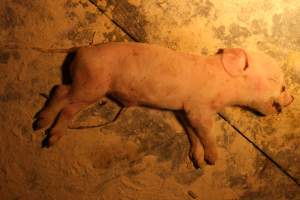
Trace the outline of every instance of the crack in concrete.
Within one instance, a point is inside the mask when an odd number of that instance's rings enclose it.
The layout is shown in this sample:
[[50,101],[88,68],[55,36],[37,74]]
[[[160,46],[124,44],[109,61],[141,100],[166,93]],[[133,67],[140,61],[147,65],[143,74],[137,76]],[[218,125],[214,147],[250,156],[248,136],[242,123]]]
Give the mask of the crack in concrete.
[[229,125],[236,131],[237,131],[239,135],[240,135],[245,139],[256,149],[261,153],[276,166],[279,170],[293,181],[296,185],[300,186],[300,182],[295,178],[286,170],[277,162],[270,156],[257,145],[241,131],[233,124],[231,123],[229,119],[228,119],[223,115],[219,113],[217,114]]
[[110,21],[122,31],[131,39],[136,42],[139,42],[137,38],[135,37],[130,33],[115,20],[109,16],[106,12],[107,11],[103,9],[96,4],[97,3],[92,0],[89,0],[90,3],[98,9],[101,13],[102,14],[108,18],[109,20],[110,18]]

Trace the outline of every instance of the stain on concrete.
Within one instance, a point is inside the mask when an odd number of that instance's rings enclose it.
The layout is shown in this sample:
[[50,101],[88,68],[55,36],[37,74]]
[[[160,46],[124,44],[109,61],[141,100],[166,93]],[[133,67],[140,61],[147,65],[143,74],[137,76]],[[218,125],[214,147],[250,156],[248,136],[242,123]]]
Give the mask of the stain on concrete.
[[242,200],[251,200],[255,199],[259,200],[257,199],[262,200],[268,200],[270,196],[267,194],[261,191],[247,191],[239,198]]
[[11,55],[8,51],[6,51],[0,50],[0,63],[3,64],[7,64]]
[[3,29],[15,28],[15,27],[24,25],[24,21],[18,13],[12,8],[7,6],[8,7],[5,7],[3,11],[0,15],[0,28]]
[[261,34],[265,36],[269,35],[268,34],[267,26],[265,22],[263,20],[255,19],[251,22],[251,27],[250,29],[253,35],[254,34]]
[[[117,132],[121,137],[128,138],[133,138],[144,144],[139,151],[145,152],[147,154],[155,149],[166,151],[166,154],[162,155],[162,160],[169,159],[171,151],[168,146],[169,146],[180,143],[182,139],[173,139],[180,136],[174,135],[174,131],[170,125],[162,120],[162,117],[157,111],[152,114],[151,109],[134,108],[130,108],[122,112],[122,114],[115,123],[109,124],[105,127],[101,129],[105,132]],[[88,118],[95,116],[102,118],[106,121],[109,122],[115,117],[120,108],[112,101],[108,101],[105,105],[97,104],[81,112],[79,116],[74,123],[80,123],[85,120],[88,120]],[[162,140],[169,145],[167,146],[163,145]]]
[[[110,124],[105,127],[101,128],[101,132],[108,134],[116,134],[128,142],[129,140],[136,148],[136,155],[134,159],[127,159],[126,163],[130,163],[132,170],[127,170],[130,175],[138,174],[140,170],[135,170],[136,165],[140,164],[142,158],[146,156],[156,156],[157,165],[163,165],[170,162],[170,166],[167,172],[159,170],[158,175],[163,174],[164,178],[177,175],[177,182],[184,184],[190,184],[196,180],[200,175],[197,171],[180,171],[179,168],[186,164],[188,158],[189,144],[187,136],[183,133],[175,133],[175,130],[164,120],[164,116],[166,113],[151,109],[145,108],[129,108],[112,124]],[[111,167],[113,161],[107,160],[107,162],[99,159],[99,163],[94,165],[101,166],[107,166],[107,169]],[[115,162],[120,162],[128,156],[125,155],[117,158]],[[113,152],[107,157],[113,157],[118,156],[119,152]],[[108,113],[110,119],[112,116],[111,112]],[[93,112],[98,112],[95,108]],[[103,112],[102,108],[98,111]],[[180,173],[180,178],[177,174]],[[80,120],[75,120],[79,122],[80,124]],[[82,120],[82,117],[78,118]],[[106,153],[111,151],[105,151]]]
[[94,32],[92,30],[83,28],[80,28],[80,26],[78,26],[75,28],[70,30],[66,33],[67,39],[71,41],[71,42],[75,44],[82,43],[88,43],[92,41],[93,40]]
[[64,3],[64,7],[68,9],[76,8],[79,4],[78,2],[74,2],[73,0],[68,0]]
[[[238,24],[234,23],[226,27],[223,25],[216,27],[213,28],[214,33],[215,37],[223,41],[224,43],[227,47],[231,47],[235,45],[238,46],[243,46],[246,39],[250,37],[253,33],[247,28],[249,27],[244,27]],[[255,32],[257,33],[264,29],[257,24],[256,23],[257,26]]]
[[71,20],[75,21],[76,19],[77,21],[80,20],[80,18],[77,14],[76,10],[74,9],[80,4],[71,0],[69,0],[64,3],[65,12],[65,16]]
[[26,177],[26,183],[27,181],[29,185],[28,186],[29,189],[32,190],[36,189],[39,185],[38,181],[40,178],[39,179],[40,174],[38,172],[40,171],[36,170],[33,169],[31,170],[26,174],[25,179]]
[[12,0],[12,2],[23,7],[28,8],[26,9],[31,9],[35,6],[36,0]]
[[202,17],[209,17],[211,14],[212,9],[214,8],[214,5],[211,1],[207,0],[204,0],[200,1],[192,1],[193,7],[194,7],[196,12],[195,11],[195,15],[198,15]]
[[79,18],[77,14],[73,11],[67,11],[65,15],[66,17],[72,20],[75,20]]
[[120,108],[116,103],[107,99],[108,100],[104,100],[105,104],[101,102],[100,101],[95,104],[92,105],[86,109],[80,112],[77,117],[73,120],[73,128],[85,127],[94,126],[100,126],[105,123],[112,122],[117,114],[119,112]]
[[292,73],[291,75],[290,73],[290,77],[294,83],[300,84],[300,75],[296,73]]
[[[20,60],[21,58],[21,54],[17,51],[11,51],[11,54],[15,60]],[[1,54],[1,53],[0,52],[0,54]],[[1,62],[1,61],[0,60],[0,62]]]
[[265,158],[261,156],[256,156],[254,162],[253,166],[254,168],[254,174],[258,176],[263,178],[264,176],[268,176],[267,172],[268,173],[269,172],[268,169],[269,167],[270,169],[271,165],[270,161]]
[[[118,126],[112,126],[113,130],[118,129],[119,130],[115,131],[120,133],[120,136],[124,136],[128,137],[128,136],[141,134],[148,133],[154,133],[159,134],[158,137],[151,136],[148,137],[153,137],[153,143],[156,138],[162,139],[158,138],[164,136],[162,134],[166,132],[166,136],[170,136],[170,133],[172,133],[172,128],[160,118],[156,118],[155,116],[161,116],[157,113],[155,111],[153,115],[147,113],[151,113],[152,112],[147,109],[135,108],[133,108],[129,110],[126,110],[122,117],[118,120]],[[148,134],[146,135],[150,135],[152,134]]]
[[129,3],[125,0],[118,0],[120,1],[113,0],[109,0],[107,1],[107,5],[106,7],[112,6],[113,7],[112,12],[112,17],[115,22],[121,27],[134,38],[136,40],[140,42],[145,42],[146,40],[146,32],[144,29],[148,22],[146,20],[145,16],[140,12],[139,8]]
[[103,42],[120,42],[129,41],[133,41],[132,39],[127,36],[128,35],[121,33],[123,32],[117,31],[116,29],[110,32],[106,32],[102,34],[104,38],[105,38]]
[[[230,156],[226,157],[227,162],[226,163],[225,173],[226,179],[226,183],[230,188],[243,187],[247,185],[248,185],[246,177],[242,175],[242,167],[238,165],[238,160],[233,159],[234,155],[228,155]],[[215,178],[220,177],[219,173],[214,175]],[[227,147],[229,147],[228,145]]]
[[200,179],[204,172],[202,171],[204,170],[199,169],[197,170],[193,170],[186,172],[175,172],[174,175],[176,179],[176,181],[180,184],[185,185],[189,185],[196,181],[199,177]]
[[238,187],[236,186],[242,187],[246,185],[247,181],[246,179],[248,178],[241,175],[232,175],[231,173],[228,179],[228,183],[231,188],[234,187]]
[[225,39],[225,43],[230,45],[230,47],[232,43],[233,44],[237,45],[242,46],[242,45],[246,38],[250,36],[251,35],[250,31],[246,28],[234,23],[229,26],[229,34],[223,39]]
[[5,102],[17,101],[20,100],[22,95],[21,94],[16,88],[15,84],[13,83],[8,83],[10,82],[6,83],[4,90],[4,94],[0,94],[0,101]]
[[[223,133],[225,133],[217,136],[217,141],[218,145],[224,148],[226,148],[230,146],[234,143],[235,140],[238,135],[234,132],[228,132],[228,125],[225,123],[220,123],[220,126],[218,126],[219,129],[214,131],[218,131]],[[222,121],[219,117],[218,120],[218,121]]]
[[[21,19],[28,19],[27,17],[39,16],[38,17],[38,19],[41,21],[45,22],[45,23],[49,21],[47,20],[53,20],[53,18],[50,12],[46,9],[45,8],[47,5],[45,1],[43,2],[36,0],[13,0],[13,2],[16,6],[17,4],[16,8],[19,6],[21,7],[20,12],[17,13]],[[27,11],[25,13],[25,15],[23,11]],[[19,10],[19,9],[15,9],[15,10]],[[27,20],[23,21],[26,22],[26,21]]]
[[246,28],[234,23],[235,24],[231,24],[229,27],[229,32],[232,38],[245,37],[249,36],[250,35],[250,31]]
[[95,23],[97,19],[97,14],[92,12],[85,12],[85,19],[90,23]]
[[81,4],[83,8],[86,8],[90,5],[86,2],[84,2],[80,1],[79,3]]
[[126,166],[127,171],[130,167],[130,162],[133,162],[135,158],[138,158],[137,154],[136,149],[137,148],[135,144],[129,141],[130,142],[115,143],[113,142],[104,146],[100,147],[102,148],[95,151],[96,152],[97,152],[96,159],[92,159],[94,160],[93,167],[101,169],[110,170],[113,168],[125,168]]
[[222,25],[218,27],[215,27],[214,29],[214,33],[215,37],[219,38],[220,39],[225,39],[225,27],[226,26]]
[[21,57],[20,53],[17,51],[12,51],[0,50],[0,64],[8,64],[11,57],[12,58],[16,60],[19,60]]
[[274,15],[273,18],[272,36],[273,42],[283,47],[287,48],[291,50],[300,50],[300,29],[298,28],[300,23],[300,7],[294,9],[296,10],[292,12],[290,12],[290,10],[283,12],[284,13]]

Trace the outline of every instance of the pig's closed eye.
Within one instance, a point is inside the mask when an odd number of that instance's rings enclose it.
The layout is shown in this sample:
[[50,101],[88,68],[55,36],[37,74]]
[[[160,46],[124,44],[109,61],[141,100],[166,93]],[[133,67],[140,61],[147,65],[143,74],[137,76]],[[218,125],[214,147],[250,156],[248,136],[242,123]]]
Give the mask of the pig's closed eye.
[[285,86],[282,86],[281,91],[282,92],[284,92],[286,90]]

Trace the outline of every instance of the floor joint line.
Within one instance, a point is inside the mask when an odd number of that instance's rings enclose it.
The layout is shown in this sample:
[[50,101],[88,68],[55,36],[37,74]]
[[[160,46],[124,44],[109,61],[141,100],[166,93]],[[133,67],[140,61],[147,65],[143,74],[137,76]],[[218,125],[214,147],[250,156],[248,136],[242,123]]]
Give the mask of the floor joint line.
[[123,28],[122,25],[121,25],[115,20],[107,14],[106,14],[105,10],[99,7],[93,0],[89,0],[89,2],[93,5],[105,16],[109,19],[110,19],[112,23],[116,26],[122,31],[131,39],[136,42],[139,42],[139,40],[130,33]]
[[244,138],[255,148],[261,153],[269,160],[283,173],[291,179],[296,185],[300,186],[300,183],[297,182],[299,181],[295,178],[288,172],[277,162],[270,156],[265,152],[257,145],[252,141],[241,131],[234,125],[223,115],[219,113],[217,114],[227,123]]

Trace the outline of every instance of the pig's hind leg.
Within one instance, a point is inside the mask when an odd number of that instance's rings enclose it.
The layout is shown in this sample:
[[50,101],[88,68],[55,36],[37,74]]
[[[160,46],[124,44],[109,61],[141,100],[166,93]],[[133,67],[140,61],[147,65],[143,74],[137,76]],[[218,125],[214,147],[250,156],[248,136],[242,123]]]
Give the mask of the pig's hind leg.
[[66,129],[69,127],[73,118],[78,112],[94,102],[80,102],[76,103],[72,103],[65,106],[59,114],[57,119],[53,127],[47,130],[47,136],[44,140],[42,146],[44,147],[48,147],[53,145],[62,137],[65,130]]
[[50,96],[45,105],[42,109],[35,117],[35,121],[33,124],[33,129],[36,130],[43,128],[49,127],[54,121],[58,114],[62,109],[66,105],[68,104],[68,99],[67,97],[70,90],[70,86],[68,85],[58,85],[54,87],[52,92],[51,92]]
[[83,109],[96,102],[100,99],[105,96],[108,89],[105,85],[101,85],[104,87],[93,87],[93,85],[83,85],[78,82],[73,81],[77,84],[72,85],[69,93],[67,97],[69,102],[60,112],[54,124],[48,131],[47,136],[43,142],[43,146],[49,147],[56,143],[63,135],[64,131],[72,125],[72,120],[77,113]]

